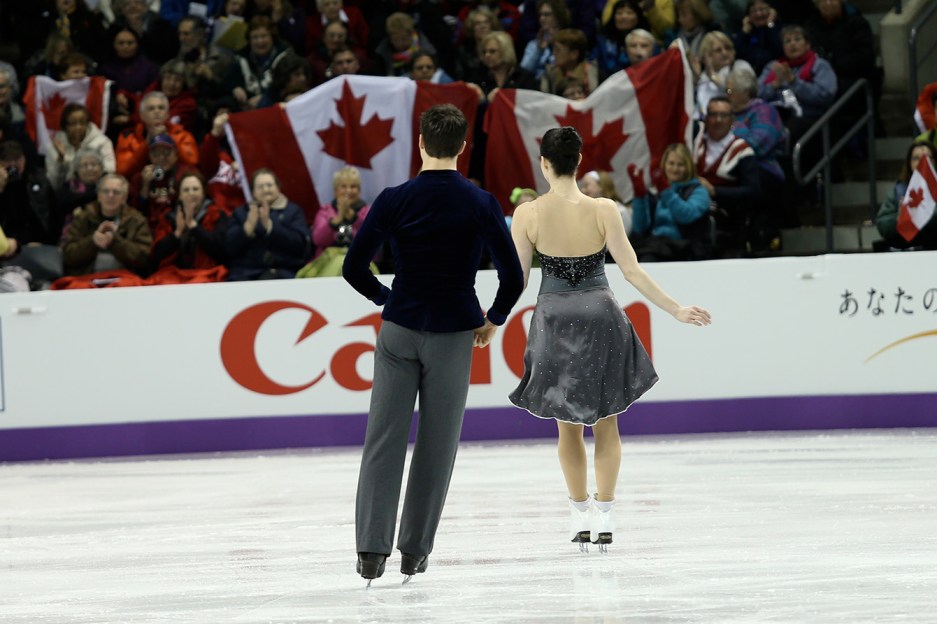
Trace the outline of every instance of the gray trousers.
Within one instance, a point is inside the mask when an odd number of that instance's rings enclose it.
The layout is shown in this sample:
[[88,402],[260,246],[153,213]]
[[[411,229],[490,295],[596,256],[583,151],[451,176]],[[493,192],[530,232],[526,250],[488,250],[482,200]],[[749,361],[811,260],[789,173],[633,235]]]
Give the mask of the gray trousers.
[[419,421],[409,475],[396,548],[417,557],[431,553],[447,492],[458,446],[469,384],[474,334],[470,331],[442,333],[416,331],[385,321],[380,329],[375,352],[374,377],[366,436],[359,476],[356,504],[356,551],[390,554],[411,423],[416,400],[419,395]]

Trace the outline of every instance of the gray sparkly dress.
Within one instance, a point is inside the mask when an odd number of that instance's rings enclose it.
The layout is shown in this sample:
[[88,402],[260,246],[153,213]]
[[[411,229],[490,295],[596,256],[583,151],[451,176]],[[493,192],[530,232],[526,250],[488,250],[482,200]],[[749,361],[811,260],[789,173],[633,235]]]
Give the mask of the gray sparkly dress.
[[658,377],[651,361],[627,317],[611,292],[605,273],[605,249],[591,255],[578,257],[551,257],[538,252],[541,261],[542,281],[536,307],[531,322],[524,359],[525,373],[519,385],[509,396],[511,402],[536,416],[591,426],[602,418],[623,412],[658,381]]

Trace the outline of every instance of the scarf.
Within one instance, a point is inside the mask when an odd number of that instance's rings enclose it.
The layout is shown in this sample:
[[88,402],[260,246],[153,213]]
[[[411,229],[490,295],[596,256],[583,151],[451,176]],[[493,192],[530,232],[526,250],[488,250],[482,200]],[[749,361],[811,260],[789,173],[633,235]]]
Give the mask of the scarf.
[[[817,59],[817,55],[814,51],[809,50],[803,55],[794,59],[789,59],[785,57],[778,59],[779,62],[793,68],[801,67],[796,73],[798,78],[802,81],[807,82],[812,82],[812,71]],[[770,84],[775,81],[776,77],[772,68],[766,76],[765,84]]]
[[419,35],[415,31],[412,35],[412,39],[410,47],[403,51],[393,51],[391,57],[392,62],[394,69],[402,71],[411,62],[413,54],[419,50]]

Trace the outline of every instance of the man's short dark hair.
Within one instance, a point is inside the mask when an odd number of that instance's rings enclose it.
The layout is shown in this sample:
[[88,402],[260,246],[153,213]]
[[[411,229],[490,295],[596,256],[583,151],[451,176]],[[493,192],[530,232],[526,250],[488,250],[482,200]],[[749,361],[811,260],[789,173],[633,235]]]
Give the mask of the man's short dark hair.
[[583,143],[580,134],[571,125],[559,128],[554,128],[547,131],[542,138],[540,149],[540,155],[549,161],[555,173],[559,176],[573,176],[578,166],[580,153]]
[[420,129],[427,154],[435,158],[452,158],[458,155],[464,143],[468,127],[468,122],[461,110],[451,104],[443,104],[431,107],[422,114],[420,120]]
[[731,102],[727,96],[723,95],[716,95],[709,100],[707,104],[707,112],[708,112],[710,104],[714,103],[723,103],[731,108]]

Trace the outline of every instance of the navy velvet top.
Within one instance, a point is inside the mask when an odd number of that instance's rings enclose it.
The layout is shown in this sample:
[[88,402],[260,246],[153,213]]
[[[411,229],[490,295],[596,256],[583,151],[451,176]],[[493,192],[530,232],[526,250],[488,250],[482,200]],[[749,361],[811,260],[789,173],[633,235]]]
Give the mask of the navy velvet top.
[[[476,273],[486,246],[497,270],[499,285],[494,302],[486,316],[495,325],[502,325],[523,290],[523,272],[500,206],[492,195],[480,189],[453,170],[430,170],[399,186],[385,189],[371,205],[370,212],[355,237],[344,262],[343,276],[357,291],[384,308],[381,318],[413,330],[443,332],[471,330],[483,326],[484,318],[474,288]],[[390,290],[369,271],[369,263],[385,240],[389,241],[396,273]]]

